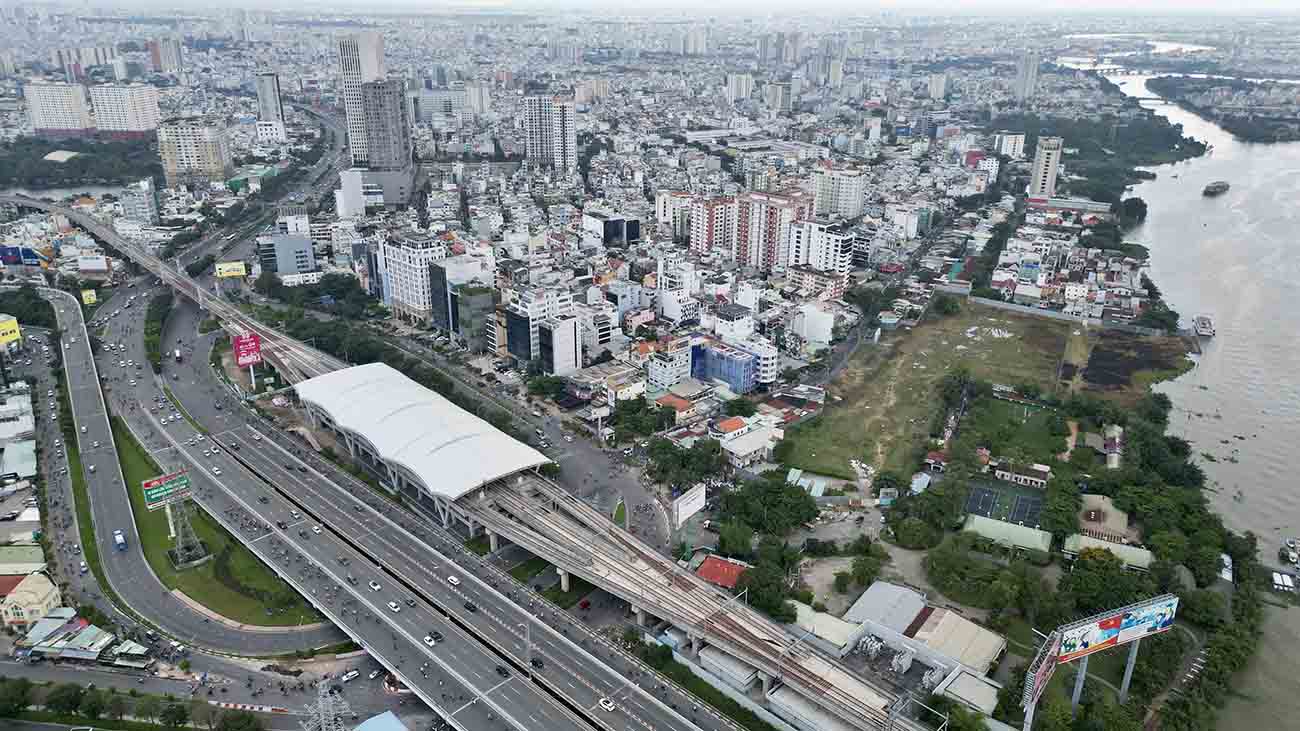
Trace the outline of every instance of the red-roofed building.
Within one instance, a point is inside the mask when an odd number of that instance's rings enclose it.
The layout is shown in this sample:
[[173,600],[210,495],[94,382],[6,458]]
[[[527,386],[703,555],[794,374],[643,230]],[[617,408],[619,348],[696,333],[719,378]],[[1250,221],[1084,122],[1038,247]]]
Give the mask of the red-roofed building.
[[721,587],[734,590],[740,577],[750,566],[745,563],[731,559],[710,555],[701,564],[696,571],[697,575],[704,580]]
[[721,434],[728,434],[746,427],[747,423],[744,418],[737,416],[733,416],[718,422],[713,428]]
[[672,394],[667,394],[656,400],[657,404],[664,407],[668,407],[673,409],[675,413],[675,425],[680,425],[688,422],[694,419],[698,414],[697,404],[679,396]]
[[26,578],[26,575],[4,575],[0,577],[0,602],[11,593],[14,588]]

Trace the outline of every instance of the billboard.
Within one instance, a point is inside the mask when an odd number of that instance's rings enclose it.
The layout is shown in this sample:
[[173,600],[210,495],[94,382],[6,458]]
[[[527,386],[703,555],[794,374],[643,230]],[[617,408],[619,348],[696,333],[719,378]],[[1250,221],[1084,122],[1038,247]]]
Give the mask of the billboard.
[[1068,662],[1099,651],[1122,645],[1145,636],[1166,631],[1172,627],[1178,604],[1177,596],[1168,594],[1099,615],[1062,627],[1058,662]]
[[1053,631],[1044,642],[1034,660],[1028,668],[1026,673],[1021,702],[1023,708],[1028,708],[1036,703],[1049,682],[1057,666],[1061,636],[1059,631]]
[[81,290],[81,298],[84,305],[89,306],[97,303],[97,292],[92,289]]
[[21,340],[22,335],[20,326],[17,320],[12,317],[4,317],[0,322],[0,346],[6,345]]
[[260,336],[256,333],[249,332],[233,337],[233,348],[238,366],[243,367],[260,364],[262,360],[260,341]]
[[190,497],[190,479],[185,471],[181,471],[146,480],[141,483],[147,509],[151,511],[156,510],[170,504],[181,501]]
[[215,266],[215,273],[218,278],[235,278],[247,276],[246,267],[244,261],[235,261],[233,262],[218,262]]
[[2,246],[0,250],[0,262],[6,265],[19,265],[38,266],[48,259],[45,256],[29,247],[21,246]]
[[678,529],[691,517],[703,509],[706,503],[706,488],[704,483],[700,483],[674,500],[672,504],[672,513],[674,528]]

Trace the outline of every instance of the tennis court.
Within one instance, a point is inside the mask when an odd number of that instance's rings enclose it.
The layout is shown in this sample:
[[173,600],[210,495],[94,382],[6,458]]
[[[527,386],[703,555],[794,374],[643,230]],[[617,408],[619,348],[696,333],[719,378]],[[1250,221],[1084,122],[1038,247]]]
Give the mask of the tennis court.
[[970,514],[975,514],[985,517],[992,517],[999,501],[1000,495],[997,491],[984,487],[972,485],[968,490],[968,497],[965,511]]
[[1014,503],[1009,518],[1009,522],[1037,528],[1039,524],[1043,503],[1042,497],[1025,495],[1017,495],[1014,499]]

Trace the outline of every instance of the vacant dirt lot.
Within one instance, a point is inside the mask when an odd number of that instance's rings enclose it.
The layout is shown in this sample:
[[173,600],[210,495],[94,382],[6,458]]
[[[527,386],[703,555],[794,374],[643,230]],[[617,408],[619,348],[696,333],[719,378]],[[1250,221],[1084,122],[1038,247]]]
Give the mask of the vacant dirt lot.
[[1074,388],[1125,403],[1135,402],[1148,392],[1151,384],[1170,379],[1190,369],[1192,361],[1187,358],[1188,343],[1180,337],[1154,336],[1143,336],[1112,329],[1093,331],[1089,337],[1089,349],[1084,366],[1074,380]]
[[938,404],[936,385],[949,370],[963,364],[978,378],[1005,385],[1036,384],[1046,392],[1054,392],[1060,381],[1060,369],[1071,330],[1070,323],[1014,314],[963,301],[961,313],[939,320],[928,319],[916,328],[884,334],[878,346],[864,346],[828,388],[829,397],[824,416],[786,435],[793,442],[790,464],[810,471],[852,479],[854,475],[848,460],[857,459],[884,469],[910,469],[913,453],[923,446]]

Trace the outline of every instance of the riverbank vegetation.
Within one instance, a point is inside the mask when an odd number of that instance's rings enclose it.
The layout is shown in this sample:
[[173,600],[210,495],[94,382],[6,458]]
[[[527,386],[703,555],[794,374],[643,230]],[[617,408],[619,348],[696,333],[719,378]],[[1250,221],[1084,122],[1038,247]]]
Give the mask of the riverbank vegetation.
[[[1195,78],[1179,76],[1163,76],[1150,79],[1145,83],[1148,89],[1203,117],[1210,119],[1242,141],[1256,143],[1288,142],[1300,140],[1300,122],[1296,119],[1294,83],[1259,82],[1236,78]],[[1208,103],[1209,99],[1229,92],[1236,100],[1245,95],[1248,101],[1245,107],[1234,106],[1226,107]],[[1279,88],[1285,90],[1279,105],[1276,93]],[[1250,104],[1250,98],[1258,98],[1259,104]]]
[[[65,188],[77,189],[81,186],[123,185],[147,177],[162,178],[163,173],[154,140],[100,141],[89,139],[48,140],[30,137],[19,137],[0,145],[0,187],[20,187],[34,189]],[[46,155],[59,150],[79,153],[63,163],[44,160]]]

